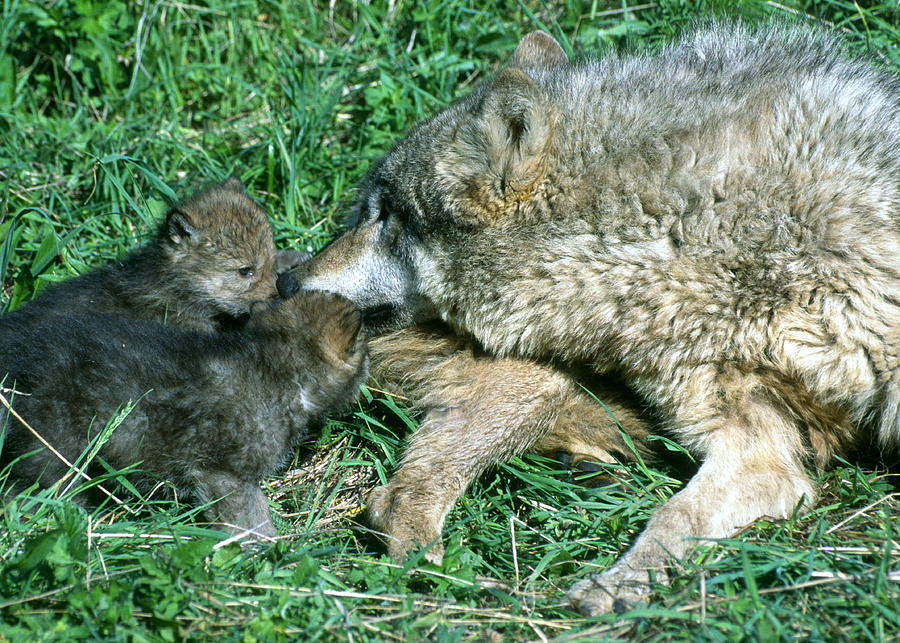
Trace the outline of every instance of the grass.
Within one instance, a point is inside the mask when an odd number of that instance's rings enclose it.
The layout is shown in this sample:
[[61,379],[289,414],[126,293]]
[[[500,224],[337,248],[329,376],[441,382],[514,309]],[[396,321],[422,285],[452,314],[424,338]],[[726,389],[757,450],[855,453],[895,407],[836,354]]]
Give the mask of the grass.
[[[370,391],[352,413],[334,419],[284,474],[265,483],[283,536],[275,543],[242,547],[200,523],[195,509],[121,486],[116,490],[128,508],[111,501],[89,512],[68,501],[72,493],[27,492],[5,506],[0,519],[0,640],[395,640],[597,640],[618,635],[643,640],[900,640],[900,497],[896,476],[847,462],[821,476],[823,496],[813,512],[786,521],[755,523],[738,536],[705,548],[651,604],[623,614],[585,620],[565,605],[564,590],[576,579],[607,566],[630,544],[651,512],[681,484],[666,467],[617,466],[622,486],[588,489],[553,462],[535,458],[516,460],[483,477],[451,513],[445,534],[446,556],[440,569],[415,556],[401,566],[387,561],[358,518],[365,491],[391,476],[411,422],[401,404]],[[854,49],[889,67],[900,69],[900,20],[895,3],[819,2],[541,2],[508,0],[344,3],[217,0],[205,3],[62,0],[38,3],[0,0],[0,310],[20,306],[47,284],[119,256],[138,243],[175,194],[187,194],[193,186],[237,173],[272,215],[279,244],[317,251],[335,231],[357,180],[403,130],[484,79],[507,59],[521,34],[538,27],[550,31],[572,52],[658,46],[691,22],[728,8],[751,21],[774,17],[824,21]]]

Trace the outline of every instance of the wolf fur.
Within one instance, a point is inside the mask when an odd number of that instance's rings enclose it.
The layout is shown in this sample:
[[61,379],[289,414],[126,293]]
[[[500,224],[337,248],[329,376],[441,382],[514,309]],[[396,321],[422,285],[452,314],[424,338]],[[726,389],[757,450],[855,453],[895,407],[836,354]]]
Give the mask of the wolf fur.
[[[358,310],[343,297],[321,293],[304,293],[289,299],[258,304],[242,328],[217,332],[187,329],[133,317],[109,314],[49,316],[38,322],[17,316],[0,321],[0,363],[5,374],[4,390],[12,389],[12,408],[69,462],[74,464],[128,401],[135,406],[101,445],[97,456],[118,471],[136,464],[135,482],[147,490],[159,477],[171,481],[180,494],[203,504],[218,501],[205,512],[210,520],[223,522],[230,530],[272,536],[276,534],[259,481],[287,462],[296,443],[306,435],[309,425],[354,399],[367,373],[367,353]],[[73,474],[69,465],[45,447],[33,432],[11,414],[4,414],[6,437],[0,457],[2,467],[12,463],[11,476],[18,487],[34,483],[46,488]],[[96,462],[88,470],[103,472]]]
[[[398,560],[417,543],[430,545],[425,557],[439,563],[444,552],[440,537],[446,515],[458,499],[480,474],[501,460],[526,452],[538,453],[590,473],[597,471],[595,464],[632,460],[636,455],[622,439],[622,430],[627,431],[639,454],[648,461],[655,456],[646,440],[653,422],[634,395],[609,377],[571,374],[520,358],[495,358],[485,353],[472,340],[455,335],[440,323],[431,323],[383,334],[370,339],[371,374],[377,384],[411,399],[423,418],[411,438],[398,471],[388,484],[374,489],[366,501],[369,523],[384,536],[389,554]],[[486,437],[491,444],[481,446]]]
[[[816,488],[807,470],[863,445],[893,451],[900,441],[900,82],[895,74],[843,54],[838,43],[821,33],[777,25],[754,31],[738,26],[712,25],[651,56],[609,56],[571,65],[551,37],[538,32],[523,38],[510,66],[485,85],[417,126],[374,167],[362,190],[351,226],[341,239],[292,273],[302,287],[331,290],[348,296],[382,329],[438,317],[460,335],[470,335],[498,359],[518,358],[617,375],[658,413],[665,428],[703,463],[685,487],[656,511],[632,547],[611,569],[576,583],[568,596],[585,613],[606,613],[646,594],[652,577],[665,580],[667,560],[683,558],[698,539],[728,536],[761,516],[786,517],[816,501]],[[499,460],[535,438],[495,432],[487,422],[470,459]]]
[[276,252],[271,228],[265,211],[245,192],[239,178],[233,177],[199,192],[171,209],[166,215],[153,239],[121,260],[49,286],[33,301],[13,314],[26,316],[34,322],[48,315],[66,316],[89,313],[119,314],[164,322],[171,325],[213,331],[247,316],[253,303],[277,297],[275,277]]

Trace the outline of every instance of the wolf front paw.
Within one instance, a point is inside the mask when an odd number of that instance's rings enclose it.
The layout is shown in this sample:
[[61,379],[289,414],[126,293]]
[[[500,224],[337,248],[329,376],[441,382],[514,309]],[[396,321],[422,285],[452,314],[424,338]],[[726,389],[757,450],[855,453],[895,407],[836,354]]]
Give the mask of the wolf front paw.
[[571,605],[586,616],[595,616],[613,612],[620,613],[628,610],[636,603],[645,601],[651,590],[650,578],[645,570],[634,569],[626,565],[617,565],[602,574],[595,574],[574,584],[567,595]]
[[421,494],[395,484],[388,484],[374,489],[367,498],[367,514],[369,524],[377,531],[379,536],[386,545],[389,556],[396,561],[401,561],[418,545],[425,546],[432,544],[424,556],[427,561],[439,565],[443,559],[444,548],[440,541],[441,526],[428,517],[433,506],[423,506]]

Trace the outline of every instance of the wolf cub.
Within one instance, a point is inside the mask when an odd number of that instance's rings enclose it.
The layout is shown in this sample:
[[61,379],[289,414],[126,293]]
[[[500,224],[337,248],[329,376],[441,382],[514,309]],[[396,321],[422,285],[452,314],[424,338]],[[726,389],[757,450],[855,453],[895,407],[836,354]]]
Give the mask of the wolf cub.
[[[167,214],[155,239],[116,263],[51,286],[34,301],[0,319],[0,383],[15,412],[3,414],[0,424],[6,437],[0,448],[0,468],[12,464],[12,491],[35,482],[46,487],[65,477],[94,439],[100,440],[98,456],[116,470],[137,464],[139,483],[162,477],[201,503],[219,500],[207,513],[209,518],[267,535],[275,533],[258,479],[275,471],[315,420],[353,399],[367,372],[367,348],[361,333],[361,317],[352,304],[338,296],[310,293],[284,300],[277,298],[274,272],[282,265],[298,261],[296,253],[277,253],[266,214],[244,191],[239,180],[232,178],[185,201]],[[109,436],[101,435],[108,421],[129,401],[135,406]],[[102,469],[96,461],[88,467],[89,474]]]
[[[157,477],[171,481],[179,492],[201,503],[219,501],[206,512],[209,519],[267,536],[275,534],[259,479],[275,472],[290,458],[292,447],[305,436],[311,423],[354,399],[367,373],[367,352],[359,313],[348,300],[335,295],[312,292],[255,306],[246,323],[239,329],[215,332],[179,328],[119,314],[48,316],[34,325],[19,316],[0,322],[0,358],[15,411],[68,462],[75,462],[127,401],[135,403],[133,409],[99,446],[98,456],[115,470],[137,464],[136,480],[145,488]],[[64,477],[71,468],[14,417],[7,417],[6,439],[0,459],[4,466],[12,462],[13,481],[47,487]],[[101,469],[99,464],[90,464],[89,473]]]
[[247,316],[252,303],[277,296],[275,285],[276,252],[271,228],[264,210],[245,192],[239,178],[232,177],[187,199],[168,212],[153,239],[121,260],[47,287],[36,299],[15,313],[33,320],[49,315],[69,316],[86,313],[110,313],[138,317],[201,330],[214,330]]

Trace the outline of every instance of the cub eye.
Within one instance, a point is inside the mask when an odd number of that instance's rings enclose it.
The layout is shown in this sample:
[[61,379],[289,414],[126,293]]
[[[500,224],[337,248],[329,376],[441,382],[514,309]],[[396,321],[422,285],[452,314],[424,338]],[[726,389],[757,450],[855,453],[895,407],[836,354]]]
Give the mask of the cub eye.
[[255,274],[255,266],[244,266],[237,270],[238,274],[244,277],[253,277]]

